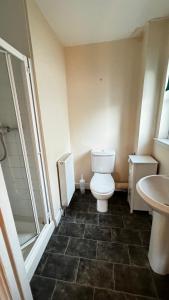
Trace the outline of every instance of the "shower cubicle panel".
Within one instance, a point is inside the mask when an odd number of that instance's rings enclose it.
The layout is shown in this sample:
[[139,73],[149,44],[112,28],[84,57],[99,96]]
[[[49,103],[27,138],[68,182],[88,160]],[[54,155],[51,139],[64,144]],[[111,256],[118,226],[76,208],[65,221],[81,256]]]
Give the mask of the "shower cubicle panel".
[[26,57],[22,56],[22,54],[14,55],[9,54],[6,50],[0,48],[0,161],[10,202],[21,247],[26,253],[30,246],[36,239],[45,226],[51,222],[48,200],[48,194],[44,169],[39,133],[39,129],[36,114],[36,104],[33,97],[33,87],[30,74],[29,63]]
[[16,89],[19,109],[24,137],[27,152],[29,168],[34,196],[36,200],[37,213],[40,229],[49,221],[47,217],[48,213],[48,209],[47,202],[43,200],[47,197],[47,192],[43,183],[43,172],[40,173],[41,168],[38,167],[41,166],[41,153],[40,146],[38,140],[38,135],[36,139],[33,137],[38,134],[34,127],[38,126],[33,122],[31,108],[29,105],[29,96],[27,83],[26,78],[26,73],[29,77],[29,70],[27,67],[25,70],[25,65],[21,61],[15,57],[11,57],[11,60]]
[[0,133],[1,137],[0,144],[0,156],[1,164],[9,197],[10,203],[12,209],[16,227],[18,234],[21,247],[27,242],[33,238],[37,235],[39,229],[35,221],[35,217],[33,209],[30,188],[30,183],[27,174],[27,167],[25,163],[25,155],[21,139],[18,122],[14,105],[12,92],[9,77],[7,64],[6,57],[5,53],[0,52],[0,121]]

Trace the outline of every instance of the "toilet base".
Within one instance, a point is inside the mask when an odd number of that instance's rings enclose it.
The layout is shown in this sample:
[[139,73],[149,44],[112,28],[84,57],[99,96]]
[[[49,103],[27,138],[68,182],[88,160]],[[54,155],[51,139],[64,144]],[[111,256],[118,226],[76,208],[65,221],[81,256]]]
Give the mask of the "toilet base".
[[103,213],[107,212],[108,210],[108,200],[97,200],[97,211]]

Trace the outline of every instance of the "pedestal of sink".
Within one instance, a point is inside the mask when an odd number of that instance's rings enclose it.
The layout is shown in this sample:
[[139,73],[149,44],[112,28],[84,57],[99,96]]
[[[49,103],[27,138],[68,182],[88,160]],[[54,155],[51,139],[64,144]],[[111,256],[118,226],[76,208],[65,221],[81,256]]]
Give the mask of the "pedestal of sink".
[[159,274],[164,275],[169,274],[169,216],[164,215],[159,213],[155,211],[153,211],[153,219],[151,233],[150,243],[148,256],[150,264],[151,267],[153,271]]

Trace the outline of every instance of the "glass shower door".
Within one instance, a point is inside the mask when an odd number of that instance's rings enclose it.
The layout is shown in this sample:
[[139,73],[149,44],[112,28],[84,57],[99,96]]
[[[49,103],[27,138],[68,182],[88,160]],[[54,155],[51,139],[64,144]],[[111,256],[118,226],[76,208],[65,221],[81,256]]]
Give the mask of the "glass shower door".
[[21,247],[23,248],[34,240],[40,231],[36,207],[28,162],[26,148],[21,119],[16,112],[16,102],[14,106],[14,95],[15,91],[12,87],[7,58],[5,51],[1,50],[0,53],[0,160],[11,206]]

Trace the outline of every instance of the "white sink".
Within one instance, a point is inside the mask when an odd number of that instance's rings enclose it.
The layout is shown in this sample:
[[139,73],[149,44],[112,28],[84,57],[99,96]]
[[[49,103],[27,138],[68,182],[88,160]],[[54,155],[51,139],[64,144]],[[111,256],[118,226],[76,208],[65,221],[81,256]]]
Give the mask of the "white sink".
[[152,209],[164,214],[169,215],[169,177],[162,175],[152,175],[143,178],[138,181],[137,186],[137,190],[140,195],[144,200]]
[[153,212],[153,219],[148,257],[149,257],[150,264],[152,268],[156,273],[163,274],[169,274],[169,177],[162,175],[152,175],[143,178],[139,180],[136,187],[139,194],[148,205],[152,208]]

